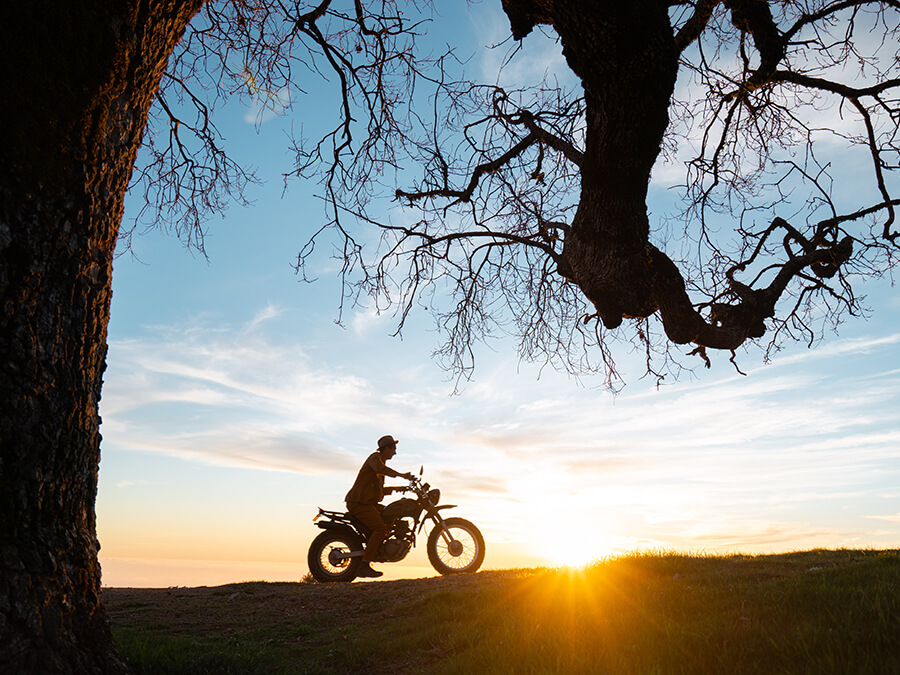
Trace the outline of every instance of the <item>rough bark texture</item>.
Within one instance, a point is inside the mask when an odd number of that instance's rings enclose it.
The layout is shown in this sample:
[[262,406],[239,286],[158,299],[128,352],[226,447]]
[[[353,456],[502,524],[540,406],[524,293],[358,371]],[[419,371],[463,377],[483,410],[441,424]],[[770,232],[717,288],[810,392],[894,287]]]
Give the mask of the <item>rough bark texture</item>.
[[[678,55],[665,1],[584,3],[577,0],[556,0],[545,2],[508,0],[504,3],[515,38],[525,35],[535,23],[551,23],[560,36],[566,61],[584,84],[586,108],[586,142],[582,171],[582,195],[564,250],[562,272],[582,289],[607,327],[614,328],[626,317],[645,317],[658,310],[668,293],[682,294],[690,310],[679,272],[663,253],[648,243],[649,227],[646,205],[648,183],[668,122],[668,110],[677,75]],[[675,342],[687,342],[695,337],[689,329],[669,332]]]
[[563,40],[565,58],[584,84],[586,105],[586,143],[582,171],[582,196],[563,255],[568,269],[609,328],[619,324],[624,316],[647,316],[658,307],[652,285],[652,259],[647,248],[649,225],[646,204],[648,183],[668,121],[668,108],[677,73],[677,58],[665,2],[599,3],[586,10],[582,2],[555,2],[553,15],[554,25]]
[[201,1],[72,2],[64,3],[12,3],[0,14],[0,44],[4,44],[3,87],[6,97],[0,113],[0,453],[0,673],[100,673],[126,670],[115,650],[99,599],[100,575],[94,511],[100,444],[98,405],[105,359],[113,250],[122,214],[124,194],[152,101],[170,54]]

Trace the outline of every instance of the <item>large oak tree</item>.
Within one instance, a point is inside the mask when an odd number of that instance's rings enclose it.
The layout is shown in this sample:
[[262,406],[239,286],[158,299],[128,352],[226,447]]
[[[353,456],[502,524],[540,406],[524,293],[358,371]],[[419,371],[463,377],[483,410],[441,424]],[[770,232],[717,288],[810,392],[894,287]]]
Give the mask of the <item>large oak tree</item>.
[[[54,3],[15,3],[3,9],[0,25],[5,103],[0,109],[0,673],[98,673],[126,671],[114,647],[100,601],[100,573],[94,509],[100,453],[98,405],[105,362],[113,257],[123,215],[123,201],[130,181],[142,186],[162,223],[201,247],[201,218],[235,195],[251,176],[226,156],[212,118],[212,105],[235,92],[273,92],[301,79],[292,73],[298,65],[306,78],[328,70],[337,80],[335,128],[328,136],[337,155],[351,148],[350,110],[375,133],[391,128],[389,104],[396,71],[402,87],[412,82],[409,38],[416,32],[390,3],[378,3],[371,13],[359,2],[284,5],[237,0],[205,4],[202,0],[76,0]],[[148,140],[141,173],[131,176],[150,116],[158,127]],[[361,133],[361,145],[379,153],[378,140]]]
[[[420,30],[393,3],[327,0],[311,3],[98,0],[63,3],[13,3],[0,21],[5,99],[0,118],[0,668],[7,672],[114,672],[122,670],[102,612],[94,510],[100,444],[98,407],[105,354],[113,252],[121,225],[123,201],[149,117],[158,125],[137,183],[187,241],[201,241],[200,219],[251,177],[226,157],[212,122],[210,105],[235,91],[276,92],[316,72],[332,74],[339,108],[334,129],[317,143],[298,142],[298,175],[318,174],[333,217],[301,255],[301,264],[319,237],[338,232],[347,282],[410,311],[417,301],[437,302],[452,365],[466,371],[471,341],[510,320],[526,355],[557,354],[571,365],[578,337],[601,351],[604,367],[613,370],[608,336],[630,325],[649,348],[686,344],[698,355],[797,330],[804,334],[817,307],[827,317],[860,310],[851,281],[889,269],[894,262],[898,115],[898,2],[720,0],[674,1],[502,0],[514,40],[551,26],[580,85],[570,92],[544,83],[532,90],[476,86],[457,79],[450,53],[432,63],[416,58],[414,36]],[[811,114],[831,105],[848,122],[826,139],[866,152],[873,191],[836,204],[816,148],[829,133]],[[673,153],[690,140],[697,145],[685,179],[683,233],[673,237],[647,214],[648,185],[662,151]],[[381,182],[421,213],[413,225],[387,219],[370,201]],[[352,228],[356,223],[383,228],[387,250],[370,254],[357,244]],[[412,161],[422,166],[417,185],[396,183],[394,175]],[[417,82],[430,88],[432,119],[413,107],[424,93]],[[714,216],[733,215],[728,237]],[[650,337],[652,320],[663,329],[658,343]],[[440,309],[445,291],[456,296]]]
[[111,286],[112,257],[123,210],[123,201],[150,107],[171,53],[201,2],[15,3],[4,8],[0,22],[0,43],[4,44],[3,80],[6,102],[0,115],[0,405],[0,670],[7,673],[112,672],[122,671],[100,604],[100,574],[94,510],[100,444],[98,405],[105,360]]

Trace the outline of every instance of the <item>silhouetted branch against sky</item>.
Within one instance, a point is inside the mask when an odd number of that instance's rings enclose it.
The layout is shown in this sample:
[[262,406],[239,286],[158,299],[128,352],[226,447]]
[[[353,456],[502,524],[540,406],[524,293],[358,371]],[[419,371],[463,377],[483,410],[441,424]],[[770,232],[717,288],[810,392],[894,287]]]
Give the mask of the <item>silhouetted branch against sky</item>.
[[461,34],[429,2],[325,2],[303,6],[209,3],[182,43],[160,93],[155,127],[137,181],[180,236],[203,251],[203,218],[243,195],[255,174],[228,158],[209,111],[230,95],[253,102],[261,116],[292,113],[292,93],[324,87],[333,95],[335,112],[294,132],[295,177],[317,181],[325,212],[298,255],[298,273],[327,246],[340,262],[343,285],[339,313],[365,296],[381,311],[396,312],[399,334],[412,311],[430,311],[445,343],[436,350],[446,367],[461,377],[472,374],[476,344],[495,335],[515,335],[521,356],[576,373],[604,372],[610,387],[617,387],[616,353],[625,346],[644,351],[646,371],[660,379],[709,362],[717,349],[734,362],[736,350],[757,345],[767,356],[789,340],[812,344],[847,317],[866,314],[860,283],[889,273],[895,265],[900,73],[897,2],[760,2],[752,0],[617,3],[617,7],[507,0],[501,3],[508,22],[496,36]]

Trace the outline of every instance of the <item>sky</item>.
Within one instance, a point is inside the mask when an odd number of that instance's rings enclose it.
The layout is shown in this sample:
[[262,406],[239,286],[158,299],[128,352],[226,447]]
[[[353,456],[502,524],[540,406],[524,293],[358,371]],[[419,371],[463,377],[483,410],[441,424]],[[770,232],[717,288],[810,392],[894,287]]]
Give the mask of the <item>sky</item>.
[[[104,586],[206,586],[248,580],[296,580],[305,575],[307,547],[319,531],[311,521],[318,507],[339,509],[360,465],[382,434],[400,439],[394,469],[419,471],[456,507],[449,513],[472,520],[486,536],[488,569],[574,564],[634,550],[700,553],[768,553],[816,548],[900,548],[900,377],[898,301],[888,280],[865,286],[872,318],[850,321],[813,348],[791,344],[765,364],[757,350],[739,354],[742,375],[720,354],[712,364],[659,387],[642,375],[640,355],[622,351],[616,355],[628,383],[616,396],[604,389],[601,377],[580,379],[518,360],[515,343],[499,340],[479,349],[475,378],[459,387],[430,355],[440,342],[426,317],[414,316],[402,339],[393,336],[397,318],[363,305],[349,310],[337,326],[340,287],[334,261],[324,254],[314,261],[315,284],[302,283],[291,265],[323,213],[312,186],[293,182],[285,190],[281,176],[292,167],[284,130],[296,121],[326,114],[320,100],[297,93],[288,115],[261,120],[252,107],[228,106],[216,117],[233,154],[256,168],[265,184],[250,189],[251,207],[233,207],[209,223],[205,259],[162,230],[138,237],[115,262],[108,362],[101,404],[102,454],[97,512]],[[477,45],[493,44],[508,28],[502,15],[488,3],[466,7],[454,19]],[[561,60],[551,44],[526,42],[527,48],[503,77],[526,78]],[[388,578],[432,576],[421,537],[414,552],[402,563],[380,566]],[[481,49],[471,66],[485,77],[497,77],[498,52]],[[127,200],[125,221],[140,209],[139,194]]]

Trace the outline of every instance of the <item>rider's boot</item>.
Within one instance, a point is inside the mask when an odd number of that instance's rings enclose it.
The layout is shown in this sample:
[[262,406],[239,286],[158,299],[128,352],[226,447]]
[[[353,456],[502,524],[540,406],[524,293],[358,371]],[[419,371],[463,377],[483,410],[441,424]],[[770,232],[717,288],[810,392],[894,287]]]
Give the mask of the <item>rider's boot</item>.
[[369,561],[363,559],[363,563],[357,573],[357,577],[372,578],[377,578],[383,576],[383,572],[375,570],[371,566]]

